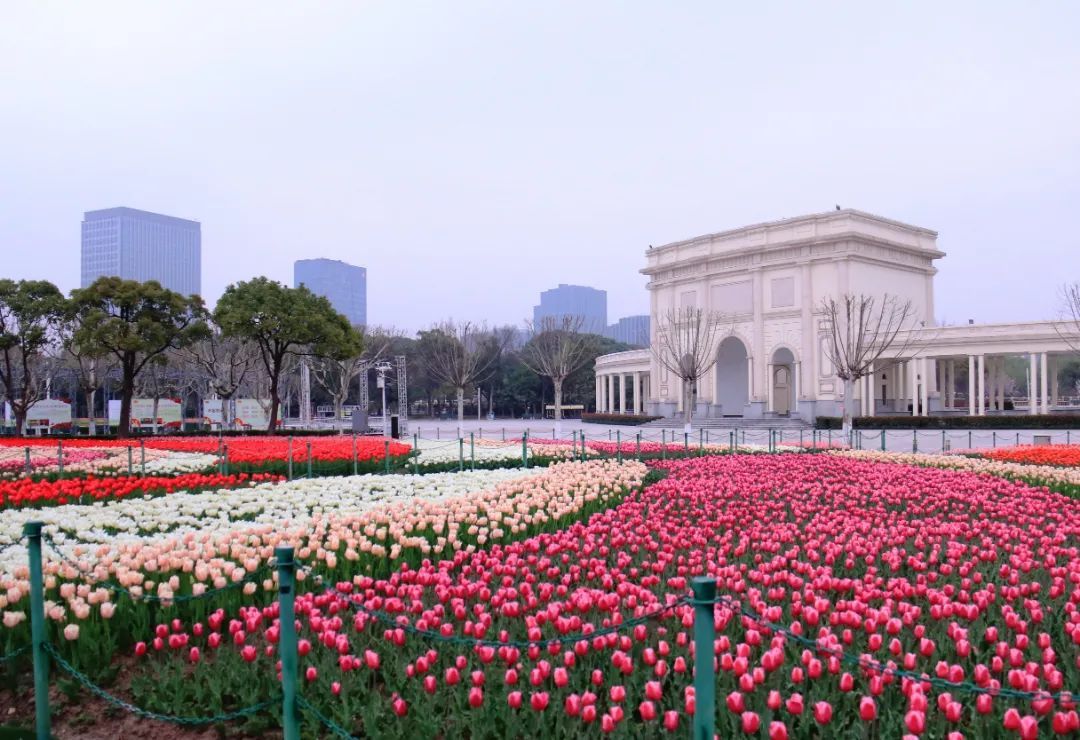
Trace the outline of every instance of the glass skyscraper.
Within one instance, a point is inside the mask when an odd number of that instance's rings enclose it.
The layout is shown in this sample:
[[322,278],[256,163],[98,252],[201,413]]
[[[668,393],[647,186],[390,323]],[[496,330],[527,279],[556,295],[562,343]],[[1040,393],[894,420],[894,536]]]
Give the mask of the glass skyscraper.
[[201,226],[199,222],[123,207],[84,212],[81,235],[81,286],[85,288],[101,276],[114,276],[142,282],[156,279],[163,287],[184,295],[201,294]]
[[558,320],[567,315],[582,318],[581,332],[604,334],[607,330],[607,310],[606,291],[584,286],[561,284],[556,288],[541,292],[540,297],[540,304],[533,308],[533,323],[538,326],[543,318],[552,317]]
[[366,326],[366,268],[349,264],[339,260],[321,259],[298,260],[294,264],[294,288],[303,285],[316,294],[326,297],[337,311],[342,314],[354,325]]

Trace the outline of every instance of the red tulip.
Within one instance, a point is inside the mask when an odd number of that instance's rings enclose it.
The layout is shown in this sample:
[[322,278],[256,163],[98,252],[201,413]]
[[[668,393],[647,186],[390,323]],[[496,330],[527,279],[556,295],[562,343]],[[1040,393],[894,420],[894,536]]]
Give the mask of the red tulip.
[[513,691],[508,694],[508,705],[513,709],[520,709],[523,702],[523,696],[521,691]]
[[801,715],[804,709],[804,704],[802,694],[794,693],[786,700],[786,708],[789,713],[795,715]]
[[813,714],[815,721],[822,725],[826,725],[831,721],[833,710],[831,704],[826,701],[817,701],[813,707]]
[[741,719],[741,726],[744,733],[751,734],[756,733],[760,726],[760,719],[757,713],[749,711],[745,711],[740,715]]
[[530,705],[533,710],[538,711],[542,711],[546,709],[549,703],[549,694],[546,692],[535,692],[530,695]]
[[483,704],[483,691],[480,687],[474,686],[469,689],[468,698],[469,707],[478,708]]
[[741,714],[746,710],[744,698],[742,694],[738,692],[732,692],[727,695],[726,701],[727,707],[729,711],[735,714]]
[[877,717],[877,707],[873,698],[865,696],[860,699],[859,708],[859,715],[862,720],[867,721],[874,721]]
[[147,646],[145,642],[137,642],[135,646],[135,652],[136,656],[142,657],[146,654],[147,650]]
[[312,682],[316,680],[318,675],[317,670],[314,666],[308,666],[305,672],[305,677],[308,682]]
[[253,662],[257,656],[257,649],[252,645],[245,645],[241,651],[241,656],[247,663]]
[[788,731],[784,722],[780,721],[772,721],[769,725],[769,740],[787,740],[788,736]]
[[656,707],[653,701],[646,700],[639,704],[638,710],[643,720],[648,721],[654,720],[657,716],[657,712]]
[[646,698],[653,701],[659,701],[662,696],[662,688],[660,682],[654,681],[646,682],[645,691]]

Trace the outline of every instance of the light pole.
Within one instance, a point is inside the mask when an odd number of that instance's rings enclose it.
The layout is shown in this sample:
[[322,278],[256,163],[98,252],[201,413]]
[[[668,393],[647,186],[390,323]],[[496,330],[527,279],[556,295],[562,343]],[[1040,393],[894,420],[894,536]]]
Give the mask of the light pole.
[[387,414],[386,389],[386,373],[391,367],[390,362],[380,362],[375,366],[378,372],[377,381],[377,387],[381,389],[383,437],[390,437],[390,432]]

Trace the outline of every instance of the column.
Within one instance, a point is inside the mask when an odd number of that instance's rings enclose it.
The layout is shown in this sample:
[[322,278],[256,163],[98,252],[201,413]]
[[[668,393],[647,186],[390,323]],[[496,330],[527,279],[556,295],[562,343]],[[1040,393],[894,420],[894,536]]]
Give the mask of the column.
[[766,385],[767,405],[766,410],[771,413],[774,410],[773,385],[773,370],[774,366],[771,362],[766,365]]
[[928,404],[932,373],[933,360],[925,357],[921,359],[921,368],[922,382],[921,387],[920,416],[929,416],[929,404]]
[[633,374],[633,393],[632,397],[633,403],[633,414],[641,414],[641,373],[636,371]]
[[974,355],[968,355],[968,413],[971,417],[976,415],[976,361]]
[[794,380],[795,412],[798,416],[801,391],[801,377],[802,365],[801,361],[796,361],[794,367]]
[[948,390],[948,404],[951,409],[955,406],[956,396],[956,363],[955,359],[950,359],[948,365],[948,378],[947,382]]
[[600,375],[596,375],[594,384],[595,388],[594,399],[595,397],[595,410],[597,413],[601,412],[601,384]]
[[912,407],[911,416],[919,416],[919,358],[913,358],[909,362],[909,380],[910,384],[909,395]]
[[999,412],[1005,411],[1005,406],[1007,387],[1006,357],[999,357],[997,370],[998,396],[998,403],[997,408]]
[[606,390],[605,391],[605,413],[614,413],[614,376],[608,373],[605,377]]
[[1038,359],[1036,354],[1033,352],[1029,354],[1029,379],[1028,383],[1029,409],[1029,414],[1037,414],[1038,410],[1037,403],[1038,402],[1037,389],[1037,367]]
[[619,397],[619,414],[626,414],[626,374],[621,372],[618,375]]
[[748,354],[747,361],[748,383],[748,400],[756,400],[753,366],[753,357]]
[[1056,356],[1048,359],[1052,362],[1051,381],[1051,409],[1056,408],[1059,402],[1059,381],[1057,360]]
[[1042,352],[1040,358],[1040,392],[1041,396],[1040,403],[1040,414],[1046,414],[1049,412],[1048,405],[1048,383],[1047,352]]
[[869,372],[866,376],[866,416],[874,416],[877,404],[877,392],[874,390],[877,386],[877,379],[874,375],[874,363],[870,363]]
[[977,383],[976,393],[977,397],[977,414],[981,416],[985,415],[985,354],[978,355]]

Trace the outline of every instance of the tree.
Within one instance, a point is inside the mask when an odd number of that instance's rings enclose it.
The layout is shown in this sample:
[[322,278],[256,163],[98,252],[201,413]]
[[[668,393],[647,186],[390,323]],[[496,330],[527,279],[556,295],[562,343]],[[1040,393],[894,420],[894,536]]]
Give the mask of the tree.
[[201,387],[199,395],[203,397],[214,396],[222,400],[222,428],[233,429],[234,420],[231,415],[230,402],[253,374],[256,364],[260,362],[258,349],[254,343],[223,335],[218,327],[209,332],[207,338],[193,344],[184,353],[182,361],[192,369],[192,374]]
[[206,335],[205,310],[201,298],[196,295],[186,297],[165,288],[155,281],[141,282],[113,277],[100,277],[88,288],[72,290],[69,315],[74,324],[71,341],[93,356],[113,355],[121,370],[121,406],[118,435],[122,437],[129,435],[131,409],[136,380],[147,365],[169,350],[185,347]]
[[64,296],[52,283],[45,281],[17,281],[2,279],[0,283],[0,387],[3,391],[3,398],[11,407],[17,435],[23,433],[28,410],[42,395],[44,384],[42,369],[45,351],[53,340],[52,331],[60,320],[64,307]]
[[825,353],[844,385],[843,429],[845,436],[851,433],[855,383],[868,374],[883,355],[892,348],[895,355],[901,354],[913,340],[914,313],[911,301],[887,294],[880,299],[864,294],[844,294],[838,299],[831,297],[824,298],[819,309],[825,316],[828,332]]
[[1057,326],[1057,332],[1074,351],[1080,352],[1080,281],[1062,286],[1061,295],[1063,307],[1062,316],[1064,326]]
[[86,401],[89,429],[89,433],[92,437],[97,434],[95,398],[105,379],[114,368],[106,364],[105,357],[80,345],[74,340],[73,331],[74,324],[64,322],[61,326],[61,337],[60,341],[62,362],[73,372],[78,390],[82,391]]
[[444,385],[454,388],[456,392],[459,433],[461,433],[464,419],[464,397],[466,387],[484,380],[505,346],[500,344],[501,335],[490,332],[484,326],[465,322],[457,323],[451,320],[436,325],[429,330],[420,332],[418,346],[423,363],[429,377]]
[[269,382],[268,390],[271,401],[269,430],[276,430],[281,403],[280,388],[284,368],[289,358],[306,357],[345,358],[359,354],[359,337],[346,318],[335,310],[326,298],[314,294],[305,287],[290,288],[264,277],[228,286],[215,309],[214,318],[225,336],[253,341],[259,349],[259,356]]
[[554,392],[554,416],[557,435],[561,430],[563,384],[572,373],[584,364],[587,358],[588,335],[581,333],[582,317],[570,315],[543,317],[538,323],[526,322],[530,338],[522,348],[520,355],[522,362],[535,373],[551,380]]
[[725,320],[722,314],[695,307],[670,308],[658,323],[656,336],[651,348],[653,355],[658,363],[681,380],[684,426],[684,431],[689,434],[698,394],[698,382],[717,363],[719,344],[722,337],[721,327]]

